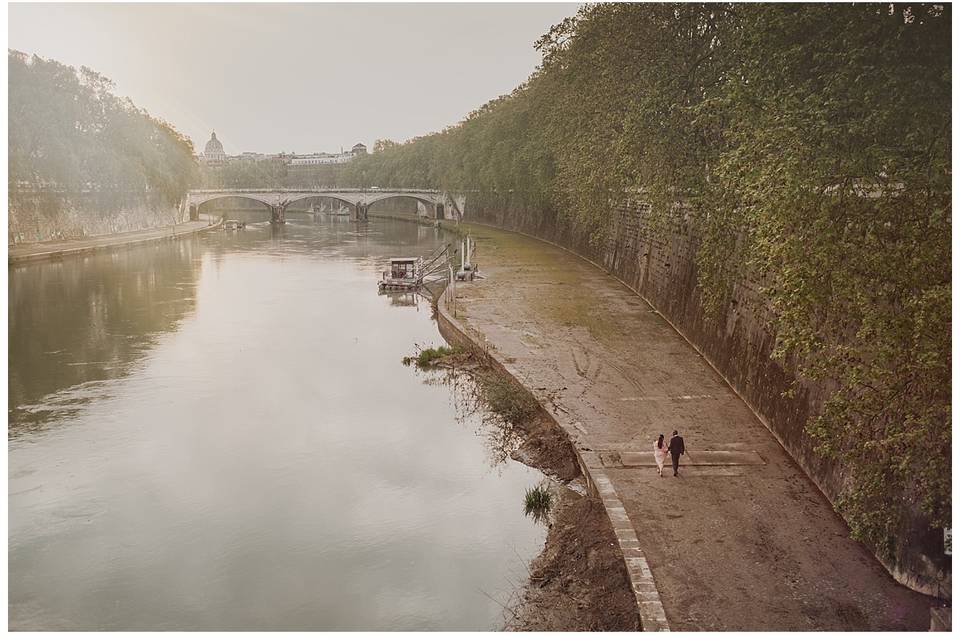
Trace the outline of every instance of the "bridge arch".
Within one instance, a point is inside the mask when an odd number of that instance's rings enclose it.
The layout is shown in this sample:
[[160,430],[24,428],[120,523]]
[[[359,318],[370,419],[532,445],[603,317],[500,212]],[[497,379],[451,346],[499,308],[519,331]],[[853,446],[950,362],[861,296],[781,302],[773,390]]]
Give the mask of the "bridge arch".
[[268,195],[264,195],[240,193],[214,193],[210,194],[192,194],[188,200],[189,208],[189,215],[191,220],[198,220],[201,208],[203,205],[220,200],[235,199],[240,199],[261,204],[269,215],[271,220],[275,220],[278,215],[278,207],[270,199]]
[[388,193],[380,195],[376,197],[368,198],[366,201],[367,206],[369,206],[379,202],[397,198],[408,198],[416,200],[426,206],[432,207],[441,201],[434,197],[427,197],[422,194],[410,193]]
[[240,198],[257,202],[264,205],[269,208],[275,207],[275,203],[264,197],[255,194],[233,193],[225,193],[221,194],[210,194],[202,196],[193,197],[190,204],[198,208],[204,204],[220,199],[233,198]]
[[283,204],[284,208],[287,208],[294,203],[315,198],[327,198],[344,203],[356,211],[357,206],[357,202],[349,200],[338,194],[326,193],[316,193],[314,194],[307,194],[299,195],[284,202]]
[[405,198],[411,199],[425,206],[430,218],[442,218],[446,217],[446,203],[443,195],[427,192],[404,192],[390,192],[383,194],[378,194],[367,199],[365,205],[368,208],[378,203],[387,201],[392,199]]

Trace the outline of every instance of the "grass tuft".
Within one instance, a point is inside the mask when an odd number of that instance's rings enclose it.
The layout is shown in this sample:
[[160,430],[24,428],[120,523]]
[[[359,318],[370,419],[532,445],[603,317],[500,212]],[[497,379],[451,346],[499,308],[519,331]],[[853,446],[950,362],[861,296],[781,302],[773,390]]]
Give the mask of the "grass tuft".
[[552,495],[546,486],[542,484],[531,488],[527,489],[524,500],[524,509],[525,515],[533,517],[538,522],[544,520],[550,509],[552,500]]

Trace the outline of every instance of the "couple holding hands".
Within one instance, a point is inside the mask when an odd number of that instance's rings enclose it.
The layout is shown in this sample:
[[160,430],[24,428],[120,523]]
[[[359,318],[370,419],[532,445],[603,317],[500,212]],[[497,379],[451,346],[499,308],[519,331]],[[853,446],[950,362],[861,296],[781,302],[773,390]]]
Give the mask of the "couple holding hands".
[[669,443],[665,446],[663,434],[660,434],[657,440],[654,444],[654,453],[659,475],[662,476],[662,472],[667,453],[671,454],[674,473],[673,476],[678,476],[679,459],[681,455],[685,453],[684,439],[679,435],[677,430],[674,430]]

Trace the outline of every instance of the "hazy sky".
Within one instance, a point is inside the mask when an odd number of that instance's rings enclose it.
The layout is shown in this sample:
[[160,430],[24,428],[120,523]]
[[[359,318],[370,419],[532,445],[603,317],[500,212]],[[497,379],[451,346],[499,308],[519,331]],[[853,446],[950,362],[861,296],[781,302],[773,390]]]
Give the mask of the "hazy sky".
[[200,150],[214,128],[229,155],[245,151],[335,151],[361,141],[371,146],[376,138],[403,140],[454,124],[482,103],[509,91],[526,79],[541,59],[532,44],[554,24],[577,11],[578,4],[9,4],[9,47],[76,66],[85,65],[116,81],[116,91],[189,135]]

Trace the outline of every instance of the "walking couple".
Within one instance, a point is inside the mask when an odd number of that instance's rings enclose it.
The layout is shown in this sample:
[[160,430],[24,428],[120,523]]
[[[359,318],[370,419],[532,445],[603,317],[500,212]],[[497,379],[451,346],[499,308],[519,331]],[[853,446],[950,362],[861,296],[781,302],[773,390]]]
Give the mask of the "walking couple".
[[685,453],[684,439],[679,435],[678,431],[674,430],[669,444],[665,446],[663,433],[659,435],[658,439],[655,443],[654,453],[659,475],[662,476],[662,472],[667,453],[671,453],[674,476],[678,476],[679,459],[681,455]]

